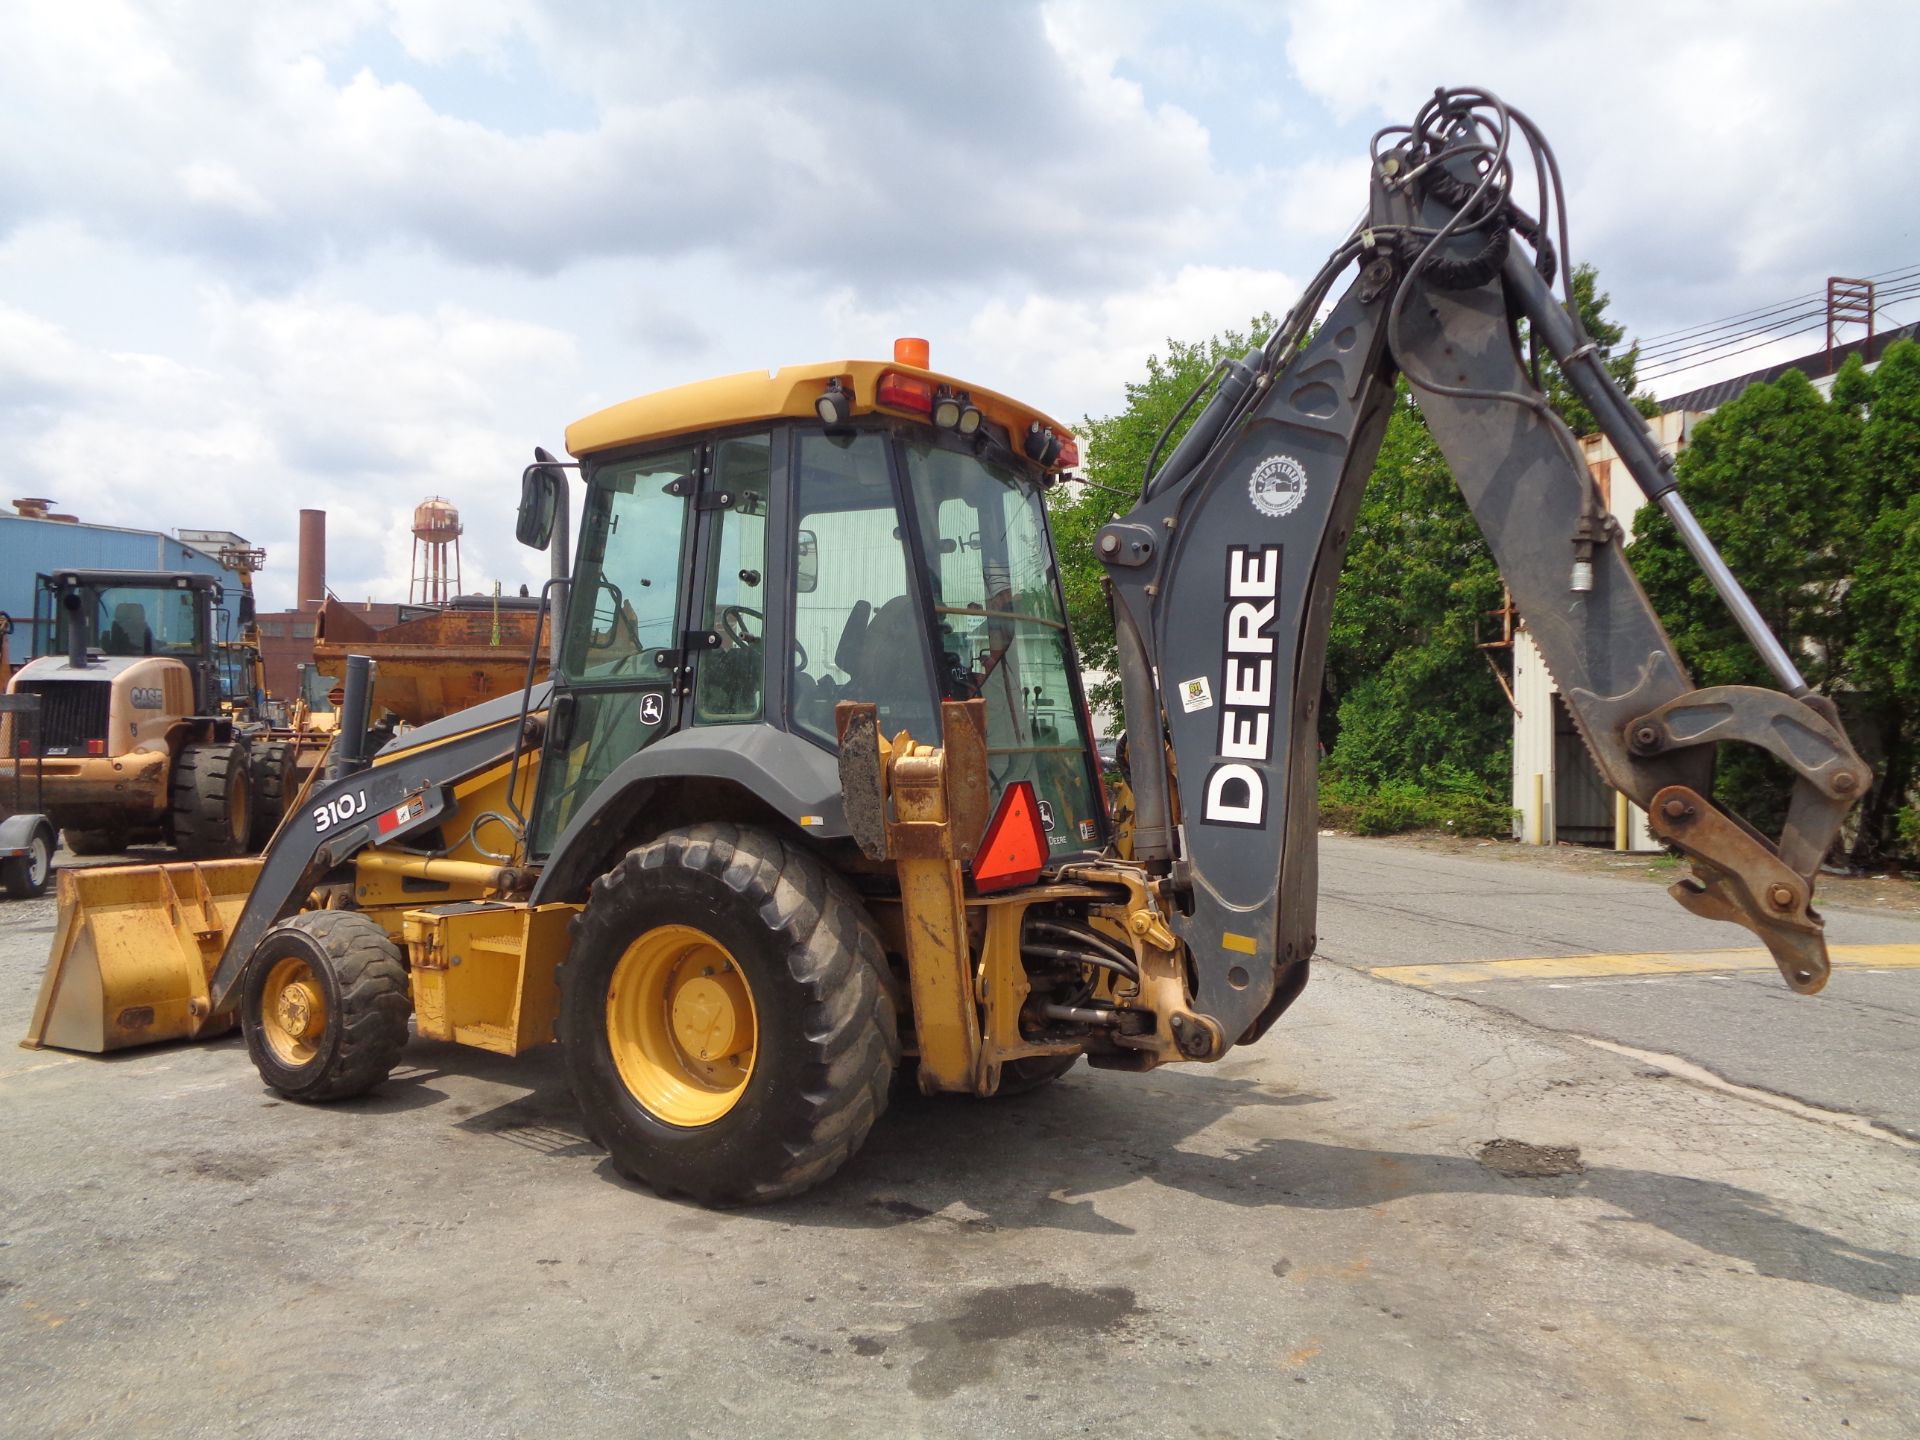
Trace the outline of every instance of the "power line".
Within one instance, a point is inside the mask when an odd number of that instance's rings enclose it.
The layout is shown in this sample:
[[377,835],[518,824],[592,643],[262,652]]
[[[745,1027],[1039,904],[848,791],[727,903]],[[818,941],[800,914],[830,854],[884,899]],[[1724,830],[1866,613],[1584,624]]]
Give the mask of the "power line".
[[[1802,321],[1825,317],[1826,306],[1805,308],[1764,325],[1757,325],[1733,335],[1707,340],[1654,357],[1645,367],[1648,378],[1680,367],[1678,362],[1699,357],[1712,358],[1712,353],[1723,351],[1741,341],[1772,335]],[[1875,314],[1920,294],[1920,278],[1910,278],[1903,284],[1875,288]],[[1643,352],[1639,358],[1643,363],[1648,359]],[[1920,277],[1920,270],[1913,275]]]
[[[1644,376],[1636,376],[1637,381],[1649,384],[1722,360],[1732,358],[1801,335],[1821,330],[1825,324],[1825,312],[1823,306],[1811,324],[1784,334],[1769,334],[1751,344],[1737,349],[1723,350],[1683,364],[1674,365]],[[1898,304],[1920,293],[1920,286],[1916,286],[1905,296],[1893,303]]]
[[[1699,348],[1694,342],[1712,334],[1707,330],[1702,330],[1697,335],[1668,341],[1661,345],[1641,346],[1641,356],[1663,359],[1672,358],[1678,353]],[[1920,278],[1920,267],[1888,278],[1874,285],[1876,297],[1887,294],[1890,288],[1894,294],[1906,293],[1899,288]],[[1824,312],[1827,297],[1823,293],[1811,299],[1818,302],[1813,312],[1802,309],[1801,313]],[[1757,319],[1796,309],[1791,303],[1757,315]],[[1755,333],[1775,326],[1752,325],[1740,333]],[[1792,315],[1776,324],[1786,324],[1799,317]],[[1716,328],[1724,330],[1739,322],[1728,322]],[[1804,300],[1795,303],[1802,307],[1811,302]]]
[[[1683,339],[1695,333],[1705,333],[1745,319],[1756,318],[1811,301],[1824,301],[1826,291],[1822,289],[1785,300],[1768,302],[1751,310],[1640,338],[1643,348],[1652,349],[1662,348],[1666,341]],[[1876,280],[1895,276],[1895,272],[1909,269],[1907,265],[1899,265],[1888,270],[1857,278]],[[1920,270],[1912,270],[1887,283],[1897,283],[1913,274],[1920,274]]]

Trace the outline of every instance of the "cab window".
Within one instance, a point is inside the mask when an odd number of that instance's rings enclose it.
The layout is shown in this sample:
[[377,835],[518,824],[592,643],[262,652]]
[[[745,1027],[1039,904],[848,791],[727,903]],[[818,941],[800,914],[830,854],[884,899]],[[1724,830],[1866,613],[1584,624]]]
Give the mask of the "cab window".
[[727,497],[723,508],[715,512],[707,543],[707,578],[701,626],[718,637],[718,647],[698,657],[694,717],[700,723],[741,723],[761,718],[766,618],[766,530],[770,491],[771,439],[764,434],[719,440],[708,493]]
[[911,594],[903,526],[887,464],[887,443],[879,433],[865,432],[850,436],[802,435],[798,442],[794,571],[797,576],[791,685],[793,723],[798,729],[834,745],[834,708],[840,699],[875,703],[881,728],[890,737],[905,729],[922,740],[937,741],[934,694],[923,625]]

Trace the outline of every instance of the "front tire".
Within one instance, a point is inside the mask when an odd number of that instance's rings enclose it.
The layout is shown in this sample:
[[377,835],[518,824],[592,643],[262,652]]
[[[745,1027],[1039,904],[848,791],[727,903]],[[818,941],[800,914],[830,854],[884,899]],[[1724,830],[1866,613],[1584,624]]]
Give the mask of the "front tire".
[[854,1154],[885,1107],[899,1050],[895,1013],[882,980],[885,960],[879,934],[856,893],[819,860],[764,830],[706,823],[667,834],[631,852],[595,883],[561,971],[560,1035],[569,1079],[590,1130],[620,1172],[664,1194],[682,1194],[708,1204],[760,1203],[796,1195],[824,1181]]
[[335,1101],[363,1094],[387,1078],[407,1040],[411,1005],[408,976],[399,951],[375,919],[358,911],[324,910],[303,912],[269,929],[250,962],[243,990],[241,1017],[249,1054],[266,1085],[290,1099],[305,1102]]
[[174,764],[170,787],[170,807],[174,845],[185,857],[193,859],[231,858],[245,854],[252,820],[248,749],[244,744],[215,742],[184,746]]
[[294,746],[286,741],[266,741],[253,745],[250,754],[250,820],[248,848],[256,852],[263,850],[277,826],[294,791]]

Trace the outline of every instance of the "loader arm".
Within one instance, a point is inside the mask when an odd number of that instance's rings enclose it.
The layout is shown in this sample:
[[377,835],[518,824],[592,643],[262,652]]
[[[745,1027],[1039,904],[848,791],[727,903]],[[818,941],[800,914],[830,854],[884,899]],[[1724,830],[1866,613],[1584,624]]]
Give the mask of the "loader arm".
[[[1130,736],[1166,735],[1166,745],[1131,744],[1137,855],[1172,888],[1172,923],[1192,958],[1196,1010],[1212,1015],[1229,1041],[1255,1039],[1299,992],[1315,943],[1318,707],[1332,597],[1356,513],[1403,373],[1605,781],[1648,811],[1655,832],[1689,855],[1694,873],[1672,890],[1687,909],[1752,928],[1796,991],[1817,991],[1828,973],[1821,919],[1810,905],[1818,865],[1870,778],[1827,700],[1810,692],[1676,494],[1670,465],[1548,281],[1555,247],[1508,195],[1520,145],[1532,146],[1546,206],[1558,168],[1531,123],[1482,91],[1440,92],[1413,123],[1377,137],[1368,218],[1330,260],[1269,344],[1217,372],[1218,388],[1132,510],[1101,529],[1095,545],[1111,579],[1124,706]],[[1665,509],[1783,688],[1694,688],[1637,580],[1573,437],[1530,377],[1517,342],[1523,316],[1594,414],[1646,494]],[[1759,744],[1796,773],[1784,835],[1772,843],[1709,799],[1716,743]],[[1323,300],[1349,265],[1360,272],[1309,336]]]

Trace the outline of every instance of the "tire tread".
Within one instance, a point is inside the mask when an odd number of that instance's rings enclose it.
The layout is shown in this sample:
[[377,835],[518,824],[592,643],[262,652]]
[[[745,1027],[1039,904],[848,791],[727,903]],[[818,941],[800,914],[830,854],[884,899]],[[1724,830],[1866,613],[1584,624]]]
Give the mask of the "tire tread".
[[[629,890],[644,890],[663,869],[680,869],[707,876],[729,889],[768,932],[790,979],[806,999],[798,1027],[810,1049],[795,1113],[747,1181],[679,1185],[653,1174],[640,1174],[618,1150],[608,1147],[616,1171],[664,1194],[681,1194],[709,1203],[757,1204],[788,1198],[824,1181],[853,1155],[885,1109],[900,1051],[897,1021],[882,978],[886,962],[878,933],[853,887],[809,853],[765,830],[712,821],[673,831],[629,853],[593,883],[587,907],[574,923],[575,942],[596,937]],[[562,1042],[568,1049],[594,1038],[571,1033],[566,1018],[575,1007],[562,1002]],[[590,1132],[605,1146],[608,1127],[599,1123],[576,1085]],[[571,959],[559,967],[563,993],[582,966]]]

